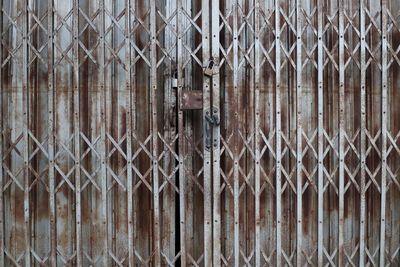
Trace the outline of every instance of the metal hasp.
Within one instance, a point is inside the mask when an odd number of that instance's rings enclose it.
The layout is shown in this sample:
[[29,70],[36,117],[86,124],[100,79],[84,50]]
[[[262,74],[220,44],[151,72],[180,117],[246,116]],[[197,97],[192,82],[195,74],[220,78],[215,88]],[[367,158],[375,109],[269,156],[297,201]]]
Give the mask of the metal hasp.
[[220,123],[220,121],[217,110],[215,109],[213,109],[213,114],[210,115],[208,111],[206,112],[205,117],[205,122],[206,122],[204,127],[205,127],[204,131],[206,136],[205,145],[206,149],[209,150],[210,150],[212,142],[211,137],[212,139],[212,133],[213,127],[218,126]]
[[180,104],[180,109],[183,110],[199,110],[203,108],[203,92],[200,90],[185,91],[183,90],[181,95]]

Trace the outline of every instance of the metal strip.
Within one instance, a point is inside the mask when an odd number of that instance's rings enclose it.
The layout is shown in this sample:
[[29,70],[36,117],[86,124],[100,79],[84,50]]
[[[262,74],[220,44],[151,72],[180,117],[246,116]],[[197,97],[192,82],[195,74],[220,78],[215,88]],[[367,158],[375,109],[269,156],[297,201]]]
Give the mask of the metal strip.
[[[203,159],[204,168],[203,172],[204,176],[204,244],[204,266],[212,266],[212,200],[212,191],[211,168],[211,151],[208,149],[203,149],[204,158]],[[207,63],[210,58],[210,25],[209,0],[202,0],[202,50],[203,66]],[[210,97],[210,77],[203,74],[203,125],[207,124],[206,115],[212,116],[210,106],[211,108]],[[207,136],[203,132],[203,148],[205,148],[207,140]]]
[[[19,113],[17,105],[10,106],[10,117],[11,123],[6,126],[12,125],[15,127],[11,127],[10,139],[5,141],[8,146],[14,142],[16,142],[21,146],[23,146],[23,124],[21,127],[21,120],[17,113]],[[11,227],[9,227],[11,233],[7,238],[11,239],[9,243],[10,249],[14,249],[13,256],[16,257],[16,251],[24,252],[24,241],[17,243],[13,240],[18,231],[20,237],[24,238],[23,230],[21,226],[21,215],[19,212],[18,216],[11,216]],[[18,187],[15,186],[10,188],[9,192],[6,197],[10,196],[9,213],[6,209],[5,217],[9,214],[16,214],[16,205],[23,202],[21,195],[23,192],[23,182],[19,181]],[[22,105],[20,97],[22,87],[21,85],[22,75],[18,72],[18,80],[11,80],[11,87],[6,89],[11,91],[11,101],[19,105]],[[7,163],[9,165],[12,173],[19,169],[25,169],[23,164],[21,168],[21,159],[16,157],[17,156],[10,155],[10,160],[4,163],[3,168],[7,167]],[[14,59],[15,65],[10,68],[12,70],[17,68],[21,69],[21,61],[23,61],[21,54],[21,49],[15,54]],[[14,13],[25,13],[19,11],[18,6],[23,5],[19,3],[22,1],[14,1],[10,6],[9,11],[10,15]],[[20,35],[22,40],[23,30],[20,25],[17,28],[21,31]],[[15,145],[14,147],[9,147],[15,150],[18,147]],[[13,40],[9,36],[8,41]],[[19,146],[20,155],[22,149]],[[20,260],[24,259],[23,254]],[[4,8],[3,6],[3,12],[6,12]],[[15,86],[15,90],[13,90],[13,86]],[[19,188],[22,192],[18,192]],[[21,111],[24,108],[21,106]],[[6,169],[5,172],[7,176]]]
[[[179,207],[180,219],[180,223],[181,265],[186,267],[187,263],[186,242],[186,196],[186,187],[184,161],[184,139],[183,112],[182,110],[178,110],[178,139],[179,161],[179,199],[180,203]],[[177,27],[178,36],[177,47],[177,66],[178,94],[178,101],[182,100],[181,99],[182,91],[184,85],[183,66],[184,61],[183,56],[183,40],[184,28],[183,21],[184,15],[182,9],[182,0],[177,0],[177,16],[178,20]],[[180,106],[180,103],[177,104]]]
[[[221,212],[220,189],[221,185],[220,168],[220,127],[219,125],[213,128],[213,143],[212,152],[213,166],[212,170],[213,174],[213,266],[217,267],[221,266]],[[220,65],[220,54],[219,50],[220,44],[220,35],[219,24],[220,10],[219,1],[212,1],[211,15],[212,45],[211,47],[212,51],[212,56],[219,70]],[[216,115],[220,118],[220,76],[219,71],[216,74],[214,71],[212,78],[212,102],[213,112],[216,111]]]
[[126,92],[128,95],[128,108],[126,112],[127,130],[126,128],[127,152],[127,202],[128,212],[127,210],[128,222],[128,266],[134,266],[134,226],[133,221],[134,211],[133,209],[134,205],[133,190],[132,157],[132,133],[133,129],[132,124],[132,106],[131,75],[131,61],[130,28],[131,23],[130,0],[125,0],[125,68],[125,77],[126,81],[125,88]]
[[24,164],[24,233],[25,255],[24,254],[25,262],[25,266],[31,266],[30,227],[30,208],[29,201],[30,203],[29,194],[30,190],[29,171],[29,138],[28,134],[29,124],[29,105],[28,62],[29,61],[28,54],[28,49],[29,49],[27,40],[28,36],[29,20],[28,7],[29,3],[28,0],[23,0],[23,45],[22,49],[23,51],[22,66],[23,70],[22,71],[23,75],[22,82],[22,100],[23,120],[24,130],[23,128],[24,136],[24,148],[23,152]]
[[260,21],[262,17],[260,9],[260,0],[255,0],[254,29],[255,27],[255,61],[254,74],[255,84],[254,109],[255,123],[254,127],[255,163],[255,266],[261,266],[261,249],[260,238],[261,232],[260,225],[261,221],[260,212],[260,66],[261,59],[260,42]]
[[50,219],[50,266],[56,267],[57,263],[57,256],[56,251],[57,247],[56,218],[55,188],[54,144],[55,140],[54,115],[54,77],[53,60],[54,60],[53,49],[53,0],[48,0],[48,9],[47,13],[48,25],[47,31],[48,31],[48,75],[48,117],[49,115],[48,124],[48,143],[49,177],[49,197]]
[[[136,116],[137,110],[137,100],[136,96],[137,92],[137,85],[136,81],[137,77],[136,72],[136,63],[132,66],[130,66],[131,70],[131,104],[132,104],[129,108],[131,115],[132,125],[131,130],[132,130],[130,139],[134,133],[137,136],[139,136],[137,129],[137,120]],[[131,255],[131,259],[133,259],[133,263],[135,263],[136,248],[136,244],[134,241],[136,238],[138,232],[137,229],[137,216],[135,216],[135,205],[138,205],[135,202],[135,183],[137,178],[137,174],[133,171],[131,181],[132,187],[131,191],[132,195],[132,202],[130,203],[132,211],[132,216],[133,216],[131,224],[132,228],[131,229],[133,238],[132,243],[133,250],[129,252]],[[136,54],[135,49],[132,48],[132,43],[136,42],[136,37],[134,32],[129,32],[129,46],[131,50],[132,54],[130,55],[130,59],[131,63],[135,58]],[[134,23],[132,25],[130,31],[132,31],[137,23],[137,16],[136,11],[137,0],[129,0],[131,3],[133,17],[131,18]],[[131,167],[135,166],[134,158],[134,152],[131,155]],[[138,148],[135,142],[131,147],[135,150]],[[131,20],[128,21],[131,22]]]
[[381,27],[382,59],[382,80],[381,113],[382,124],[381,127],[382,140],[381,147],[382,151],[381,152],[381,200],[380,240],[379,259],[380,266],[385,266],[385,238],[386,230],[385,232],[386,222],[386,193],[387,191],[386,186],[387,164],[387,110],[388,100],[387,102],[388,94],[387,90],[388,84],[388,76],[387,72],[388,66],[388,54],[387,33],[388,29],[387,25],[388,23],[387,8],[387,0],[381,0]]
[[302,265],[302,234],[303,236],[302,228],[303,230],[302,224],[303,222],[302,217],[302,197],[303,193],[302,186],[303,188],[302,173],[302,126],[301,122],[302,82],[302,42],[301,37],[302,33],[301,6],[301,0],[296,0],[296,83],[297,87],[296,92],[296,132],[297,136],[296,141],[297,141],[296,148],[296,160],[297,158],[296,169],[297,184],[296,188],[297,206],[296,213],[297,217],[296,238],[296,246],[297,244],[296,253],[296,265]]
[[100,228],[102,239],[102,260],[104,266],[108,266],[108,251],[107,216],[107,181],[106,148],[107,144],[106,129],[106,121],[107,99],[109,88],[109,86],[105,86],[106,81],[105,62],[105,0],[99,0],[100,21],[99,30],[100,43],[100,47],[99,65],[101,77],[100,82],[99,80],[101,98],[100,109],[100,117],[101,121],[100,130],[100,138],[101,144],[100,142],[101,173],[101,224]]
[[150,60],[151,64],[150,79],[151,104],[152,116],[151,124],[152,138],[152,153],[153,175],[153,198],[154,216],[153,221],[154,252],[154,262],[155,266],[161,266],[161,251],[160,228],[160,214],[159,199],[158,154],[158,136],[157,113],[157,64],[156,41],[156,1],[150,1]]
[[344,103],[344,11],[343,0],[339,0],[339,225],[338,229],[339,233],[339,251],[338,256],[339,262],[339,266],[344,266],[344,204],[344,152],[344,143],[345,139],[344,134],[345,128]]
[[282,266],[282,248],[281,231],[282,227],[281,222],[282,211],[281,204],[281,195],[282,191],[281,176],[281,112],[280,95],[281,63],[280,30],[280,9],[279,0],[275,0],[275,47],[276,51],[275,66],[276,73],[275,90],[275,112],[276,134],[276,254],[276,266]]
[[81,187],[80,170],[81,166],[80,157],[80,113],[79,84],[79,55],[78,51],[79,47],[78,39],[79,31],[79,0],[73,0],[73,96],[74,118],[73,124],[74,128],[74,147],[75,169],[75,189],[76,215],[76,224],[75,228],[76,234],[76,248],[77,266],[82,266],[82,223],[81,214],[82,216],[81,207]]
[[366,44],[365,37],[366,39],[365,24],[365,13],[364,0],[360,0],[360,43],[361,41],[360,50],[360,61],[361,69],[360,84],[361,88],[360,99],[361,114],[360,137],[360,143],[361,163],[360,174],[361,178],[360,185],[360,257],[359,266],[365,266],[365,233],[366,227],[365,223],[366,219],[366,88]]
[[[186,225],[185,224],[186,247],[188,265],[195,261],[195,253],[198,252],[204,256],[204,246],[199,244],[200,249],[197,250],[193,241],[197,239],[197,237],[201,237],[201,234],[196,234],[195,227],[196,219],[196,213],[193,211],[195,207],[194,201],[196,201],[195,193],[196,189],[195,184],[192,178],[193,172],[197,166],[194,161],[195,157],[193,149],[197,141],[194,134],[194,122],[192,119],[192,114],[183,112],[182,116],[183,120],[183,126],[184,148],[183,152],[184,166],[184,177],[183,184],[185,192],[185,209],[184,213]],[[182,67],[182,84],[181,99],[183,99],[183,94],[184,90],[190,90],[194,80],[192,75],[196,64],[202,65],[202,62],[199,63],[195,60],[193,52],[194,51],[193,40],[197,35],[194,27],[190,20],[193,19],[193,16],[196,12],[197,6],[202,1],[198,1],[197,5],[195,4],[190,0],[182,0],[182,15],[180,18],[182,25],[182,51],[183,56]],[[204,187],[203,189],[203,197],[198,200],[204,202]],[[201,216],[198,221],[204,222]],[[198,227],[204,231],[204,227]],[[199,86],[202,88],[202,82]],[[179,104],[182,106],[183,102]],[[202,235],[204,238],[204,233]]]
[[239,163],[238,159],[239,155],[239,146],[238,148],[239,137],[238,108],[238,95],[239,91],[238,84],[238,23],[238,0],[234,0],[233,15],[233,77],[234,97],[235,109],[233,125],[234,125],[233,133],[234,147],[234,167],[233,171],[234,183],[234,224],[234,266],[239,266],[240,260],[240,243],[239,230],[240,232],[239,223],[239,185]]
[[323,199],[324,201],[324,166],[323,162],[324,158],[324,141],[323,137],[324,133],[324,127],[323,114],[324,108],[323,101],[324,97],[323,92],[324,91],[323,86],[324,86],[323,79],[324,60],[323,55],[323,18],[324,14],[323,5],[323,0],[317,0],[317,11],[318,27],[317,31],[318,39],[318,71],[317,77],[318,85],[318,152],[318,239],[317,243],[318,249],[318,266],[323,266],[323,255],[324,251],[323,236],[323,222],[324,216],[323,212],[324,206]]
[[[4,253],[5,245],[4,224],[5,220],[4,209],[4,193],[3,187],[4,189],[3,181],[4,183],[3,170],[3,161],[4,133],[5,135],[3,118],[4,106],[4,98],[3,93],[4,89],[3,82],[3,66],[2,68],[3,60],[3,46],[1,41],[0,46],[0,266],[4,266],[4,257],[5,251]],[[0,3],[0,33],[3,34],[3,1],[1,0]]]
[[[176,44],[177,36],[174,34],[176,29],[176,1],[166,1],[163,9],[165,18],[170,18],[168,24],[172,29],[165,28],[164,33],[163,48],[167,51],[172,51],[169,53],[170,61],[165,62],[166,67],[161,70],[166,78],[163,81],[164,90],[163,105],[163,118],[162,133],[164,140],[175,140],[176,134],[176,125],[175,127],[176,113],[175,107],[176,101],[176,79],[175,75],[176,61]],[[164,257],[173,258],[176,256],[176,245],[180,243],[176,242],[177,233],[175,223],[177,211],[175,203],[179,203],[176,199],[176,191],[173,185],[172,187],[163,189],[162,200],[162,206],[161,219],[163,222],[163,229],[161,239],[161,249]],[[162,160],[163,168],[173,177],[171,177],[174,182],[177,180],[177,174],[173,152],[165,154]],[[169,145],[163,144],[163,150],[168,152]],[[176,149],[174,144],[173,148]]]

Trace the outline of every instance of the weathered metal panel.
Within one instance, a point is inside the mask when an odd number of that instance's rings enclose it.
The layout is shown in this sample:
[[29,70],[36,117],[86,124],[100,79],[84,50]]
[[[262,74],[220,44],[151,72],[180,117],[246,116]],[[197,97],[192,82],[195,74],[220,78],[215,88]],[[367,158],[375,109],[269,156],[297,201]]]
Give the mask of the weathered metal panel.
[[364,266],[400,266],[400,258],[400,6],[397,0],[368,1],[364,0],[226,0],[222,1],[164,0],[160,1],[116,0],[0,0],[0,170],[0,266]]
[[190,110],[203,109],[203,90],[194,90],[188,91],[190,90],[184,90],[186,91],[182,91],[181,97],[180,102],[181,100],[180,109],[185,110]]

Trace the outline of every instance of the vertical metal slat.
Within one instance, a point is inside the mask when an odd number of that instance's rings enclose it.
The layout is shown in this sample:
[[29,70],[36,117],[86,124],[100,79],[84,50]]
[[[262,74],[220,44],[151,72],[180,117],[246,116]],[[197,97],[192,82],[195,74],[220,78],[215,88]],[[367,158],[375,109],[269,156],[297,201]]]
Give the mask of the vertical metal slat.
[[366,39],[365,26],[365,13],[364,0],[360,0],[360,44],[360,58],[361,72],[360,81],[361,85],[360,100],[361,113],[360,115],[361,119],[360,132],[360,141],[361,163],[360,174],[361,178],[360,185],[360,247],[359,266],[365,266],[365,237],[366,205],[366,88],[366,44],[365,37]]
[[157,57],[156,48],[157,50],[156,41],[156,1],[150,1],[150,61],[151,65],[150,76],[151,118],[152,152],[153,183],[153,217],[153,228],[154,262],[155,266],[161,266],[161,251],[160,228],[160,215],[159,198],[158,155],[158,136],[157,113]]
[[100,117],[101,121],[100,130],[100,144],[101,172],[100,176],[101,178],[101,224],[100,228],[102,239],[102,261],[104,266],[108,266],[108,242],[107,219],[107,177],[106,148],[107,144],[106,129],[107,118],[106,114],[107,106],[107,99],[109,87],[105,85],[106,81],[105,62],[105,0],[100,0],[99,4],[100,16],[100,24],[99,28],[100,42],[100,48],[99,65],[101,76],[100,81],[100,93],[101,97],[100,110]]
[[386,213],[386,192],[387,158],[387,110],[388,100],[387,102],[388,94],[387,90],[388,84],[388,76],[387,72],[388,64],[388,54],[387,33],[388,29],[387,27],[388,21],[387,8],[387,0],[381,0],[381,25],[382,61],[382,82],[381,93],[382,91],[381,100],[381,132],[382,136],[381,151],[381,206],[380,238],[379,261],[380,266],[385,266],[385,255]]
[[276,152],[276,254],[276,265],[281,267],[282,263],[282,248],[281,231],[282,227],[281,222],[282,210],[281,195],[282,191],[281,176],[281,114],[280,91],[281,67],[280,34],[280,9],[279,0],[275,0],[275,48],[276,52],[275,59],[275,67],[276,73],[275,80],[275,112],[276,134],[276,144],[275,148]]
[[[4,128],[3,116],[4,108],[4,97],[3,93],[4,89],[3,82],[3,46],[1,41],[0,46],[0,266],[4,266],[4,257],[5,253],[4,251],[5,247],[4,224],[5,219],[4,210],[4,193],[3,189],[4,185],[3,184],[4,180],[3,171],[3,158],[4,136],[5,133]],[[0,0],[0,34],[3,35],[3,0]]]
[[[213,166],[212,170],[213,178],[213,251],[213,266],[217,267],[221,266],[221,221],[220,192],[221,180],[220,173],[220,127],[219,125],[213,128],[213,141],[212,154]],[[212,43],[211,47],[212,51],[212,56],[215,62],[215,64],[219,69],[220,65],[220,60],[219,47],[220,43],[219,32],[219,24],[220,10],[219,1],[213,1],[211,5],[211,17]],[[212,80],[212,111],[216,110],[216,114],[219,118],[221,114],[220,99],[220,76],[219,71],[217,73],[213,73]]]
[[48,43],[47,47],[48,51],[48,89],[47,93],[48,101],[48,141],[49,179],[49,198],[50,220],[50,266],[56,267],[57,263],[57,257],[56,250],[57,244],[56,237],[57,239],[56,226],[56,214],[55,191],[54,148],[55,137],[54,133],[54,75],[53,62],[54,58],[53,51],[53,0],[48,0],[48,8],[47,12],[48,26],[47,30],[48,32]]
[[[178,140],[179,162],[179,198],[180,228],[180,233],[181,265],[186,267],[187,263],[186,242],[186,188],[184,160],[184,140],[183,111],[179,109],[178,114]],[[178,25],[177,30],[178,34],[177,47],[177,69],[178,91],[178,101],[181,101],[182,90],[184,85],[183,66],[183,36],[184,32],[183,25],[184,27],[183,21],[182,0],[177,0],[177,15]],[[180,106],[180,103],[177,104]]]
[[[137,90],[136,77],[137,79],[136,70],[136,62],[135,65],[131,66],[131,76],[130,80],[131,84],[131,91],[130,95],[131,101],[131,106],[129,107],[130,115],[132,123],[131,131],[131,139],[134,133],[138,137],[137,128],[137,120],[136,116],[137,110],[137,102],[136,100]],[[131,18],[134,23],[129,31],[129,37],[128,41],[130,49],[132,53],[129,55],[130,63],[133,63],[134,56],[137,55],[132,47],[132,43],[134,43],[136,39],[135,33],[131,32],[137,23],[137,19],[136,8],[137,0],[129,0],[131,5],[132,9],[133,18]],[[131,225],[131,229],[133,238],[135,239],[137,235],[137,216],[135,216],[135,189],[136,173],[132,173],[131,181],[132,186],[131,191],[132,197],[131,195],[132,200],[131,205],[133,219],[130,215],[130,217],[132,220]],[[133,244],[131,244],[132,250],[128,253],[131,253],[130,258],[133,262],[134,265],[135,261],[136,245],[132,239]],[[134,161],[133,154],[131,151],[131,156],[130,165],[132,169],[134,166]],[[137,146],[132,146],[134,150]]]
[[[211,176],[211,152],[207,149],[203,149],[204,157],[203,161],[204,187],[204,266],[212,266],[212,190],[211,183],[212,185]],[[206,64],[210,57],[210,31],[209,27],[210,25],[209,0],[202,0],[202,46],[203,66]],[[207,113],[210,117],[212,111],[210,108],[211,105],[210,100],[210,77],[203,74],[203,125],[207,124],[206,117]],[[203,148],[205,148],[206,140],[207,136],[203,133]]]
[[339,239],[339,253],[338,251],[339,266],[343,266],[344,264],[344,203],[344,148],[344,143],[345,139],[344,134],[345,128],[344,105],[344,11],[343,0],[339,0],[339,223],[338,227]]
[[296,265],[302,265],[302,228],[303,230],[302,224],[303,222],[302,217],[302,197],[303,193],[302,186],[302,128],[301,120],[302,86],[302,42],[301,37],[302,33],[301,6],[301,0],[296,0],[296,88],[296,132],[297,136],[296,139],[296,161],[297,159],[296,168],[297,185],[296,189],[297,205],[296,213],[297,217],[296,238],[297,243],[296,254]]
[[23,45],[22,70],[23,74],[22,83],[23,86],[22,91],[23,118],[24,146],[23,152],[24,166],[24,236],[25,252],[24,256],[25,260],[25,266],[31,266],[30,229],[30,203],[29,194],[30,190],[29,171],[29,129],[29,100],[28,67],[28,38],[29,20],[28,7],[29,3],[28,0],[23,0]]
[[254,22],[255,32],[255,54],[255,58],[254,77],[255,81],[254,112],[253,116],[255,117],[254,133],[255,153],[255,220],[255,266],[261,266],[261,251],[260,236],[261,232],[260,225],[261,221],[260,214],[260,151],[260,64],[261,60],[260,41],[260,23],[261,15],[260,4],[260,0],[255,0]]
[[323,19],[324,17],[323,0],[317,0],[317,13],[318,27],[317,31],[318,39],[318,61],[317,59],[318,71],[317,77],[318,85],[318,152],[318,239],[317,243],[318,249],[317,255],[318,261],[318,266],[322,266],[323,264],[324,247],[323,240],[323,224],[324,216],[323,212],[324,206],[323,202],[324,198],[324,166],[323,162],[324,158],[324,143],[323,139],[324,133],[324,126],[323,115],[324,108],[323,104],[324,94],[323,70],[324,66],[323,49]]
[[239,223],[239,159],[238,161],[239,153],[239,149],[238,145],[239,139],[238,108],[238,95],[239,91],[238,82],[238,44],[238,0],[234,0],[233,13],[233,76],[234,98],[234,108],[236,109],[234,113],[233,131],[234,149],[234,169],[233,173],[234,181],[234,199],[233,203],[234,207],[234,253],[233,255],[234,259],[234,266],[239,266],[240,260],[240,243],[239,230],[240,232]]
[[74,138],[75,180],[75,198],[76,212],[75,210],[76,224],[75,228],[76,234],[76,244],[75,248],[76,250],[77,266],[82,266],[82,225],[81,198],[81,194],[80,159],[80,113],[79,106],[80,108],[79,87],[79,52],[78,54],[79,44],[78,40],[79,36],[79,0],[73,0],[73,107],[74,119],[73,123],[74,129]]
[[128,218],[127,222],[128,222],[128,266],[134,266],[134,230],[133,219],[134,213],[133,209],[134,205],[133,190],[132,158],[132,108],[131,73],[131,58],[130,31],[131,19],[130,0],[125,0],[125,68],[125,77],[126,81],[125,86],[126,93],[128,94],[128,108],[126,112],[127,130],[126,129],[127,151],[127,201],[128,201],[127,205],[128,209],[127,214]]

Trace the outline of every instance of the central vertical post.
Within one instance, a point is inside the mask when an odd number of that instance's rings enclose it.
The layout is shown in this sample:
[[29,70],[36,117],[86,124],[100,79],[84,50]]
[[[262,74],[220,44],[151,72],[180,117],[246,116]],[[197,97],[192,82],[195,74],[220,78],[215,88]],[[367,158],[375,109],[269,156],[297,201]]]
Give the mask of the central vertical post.
[[[221,241],[220,236],[221,234],[220,193],[220,125],[213,127],[212,134],[213,138],[212,153],[212,162],[213,192],[213,205],[212,209],[213,215],[213,266],[218,267],[221,265]],[[214,61],[214,66],[218,69],[220,64],[219,51],[220,40],[219,39],[219,1],[212,1],[211,12],[211,54]],[[212,113],[220,118],[220,77],[219,72],[213,72],[212,79]]]
[[[203,151],[204,155],[203,159],[204,173],[204,266],[212,266],[212,209],[211,164],[211,153],[209,148],[206,148],[207,137],[205,131],[203,134]],[[210,62],[210,35],[209,0],[202,0],[202,55],[203,67]],[[206,116],[212,116],[210,106],[211,106],[210,99],[210,77],[203,74],[203,84],[202,82],[203,90],[203,129],[205,129],[207,122]]]

